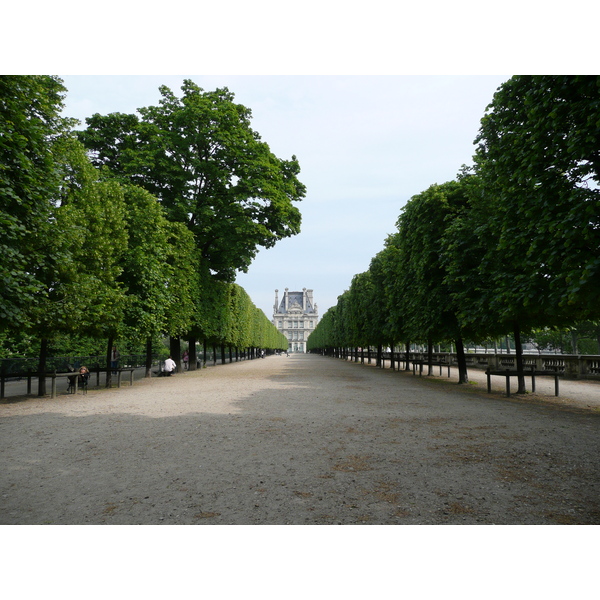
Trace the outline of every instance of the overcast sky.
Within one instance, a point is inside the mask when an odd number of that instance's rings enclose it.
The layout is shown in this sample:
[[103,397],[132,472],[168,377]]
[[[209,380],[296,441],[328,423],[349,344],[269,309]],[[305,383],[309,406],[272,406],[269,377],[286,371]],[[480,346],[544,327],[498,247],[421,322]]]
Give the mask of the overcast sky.
[[320,317],[350,285],[353,275],[367,270],[374,255],[382,249],[386,236],[395,231],[395,224],[403,206],[409,199],[431,185],[454,179],[462,164],[471,164],[480,120],[496,89],[511,76],[210,76],[62,76],[68,91],[65,114],[83,121],[94,113],[128,112],[159,103],[159,85],[168,85],[178,96],[184,78],[190,78],[206,90],[227,86],[235,95],[235,100],[251,109],[253,127],[278,157],[287,159],[296,154],[301,167],[300,179],[307,187],[306,198],[298,205],[302,213],[302,229],[299,235],[280,241],[274,248],[261,250],[246,274],[239,274],[237,281],[268,317],[272,318],[275,289],[284,290],[313,289]]

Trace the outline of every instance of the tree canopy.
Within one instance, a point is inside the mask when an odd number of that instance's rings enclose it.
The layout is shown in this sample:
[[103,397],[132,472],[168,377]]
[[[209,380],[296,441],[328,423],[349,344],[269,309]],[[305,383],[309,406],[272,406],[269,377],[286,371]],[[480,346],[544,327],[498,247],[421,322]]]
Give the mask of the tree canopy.
[[305,196],[305,186],[296,178],[301,169],[295,155],[289,161],[277,158],[251,127],[251,110],[234,102],[234,95],[226,88],[208,92],[186,79],[182,87],[183,96],[179,99],[166,85],[160,88],[162,98],[157,106],[144,107],[138,110],[140,116],[115,113],[104,116],[96,114],[86,120],[87,128],[78,135],[92,154],[92,162],[99,167],[107,167],[113,174],[147,189],[165,206],[169,220],[185,222],[193,233],[204,265],[221,280],[233,281],[236,271],[246,271],[260,247],[271,248],[277,241],[299,233],[302,215],[294,204]]
[[496,93],[483,118],[477,139],[476,170],[486,194],[494,203],[489,219],[498,234],[498,250],[509,264],[517,257],[524,270],[518,281],[512,281],[523,300],[534,298],[537,305],[564,322],[576,314],[580,318],[599,318],[600,310],[597,299],[600,293],[600,76],[515,76],[503,84]]
[[60,181],[55,165],[53,150],[55,142],[68,128],[70,122],[60,116],[66,91],[60,79],[50,76],[1,76],[0,81],[0,225],[2,232],[0,239],[0,328],[24,326],[28,321],[31,305],[44,289],[44,284],[39,278],[39,273],[53,258],[47,250],[51,239],[53,201],[57,198]]
[[[294,166],[269,155],[267,149],[251,131],[254,146],[239,132],[219,130],[222,141],[211,147],[215,155],[206,159],[207,178],[223,192],[212,200],[208,187],[200,194],[172,192],[184,166],[171,159],[186,136],[184,132],[166,134],[158,128],[167,121],[145,122],[134,117],[107,118],[106,123],[134,126],[135,142],[121,138],[107,154],[111,160],[90,162],[88,151],[72,132],[73,122],[60,117],[65,89],[58,77],[0,77],[0,223],[3,233],[0,242],[3,260],[0,266],[0,338],[4,344],[37,337],[39,345],[39,373],[45,373],[46,357],[56,339],[102,338],[107,349],[121,336],[140,344],[145,341],[147,354],[159,336],[199,335],[218,344],[252,345],[268,348],[287,348],[287,342],[240,288],[227,280],[232,271],[252,259],[249,253],[237,263],[232,258],[242,247],[232,248],[224,269],[209,260],[209,256],[197,241],[207,235],[208,220],[197,216],[210,203],[221,211],[215,219],[223,237],[210,241],[225,248],[229,238],[250,236],[267,246],[298,229],[300,213],[290,204],[304,193],[304,187],[295,179]],[[242,194],[240,185],[257,184],[259,176],[245,176],[241,169],[258,170],[261,160],[265,170],[261,185],[268,191],[261,199]],[[245,223],[223,219],[227,203],[243,212]],[[225,183],[227,156],[219,154],[219,144],[226,149],[229,135],[233,140],[230,145],[232,169]],[[148,158],[153,152],[166,170],[156,176]],[[244,144],[253,159],[243,166]],[[196,89],[188,100],[191,104],[202,94]],[[45,394],[44,377],[40,376],[40,395]],[[248,114],[239,109],[240,119],[247,124]],[[164,191],[159,199],[148,189],[154,185],[154,192]],[[133,164],[143,176],[128,172]],[[178,212],[186,218],[168,220]],[[261,206],[252,213],[250,206]],[[215,280],[215,273],[226,281]]]

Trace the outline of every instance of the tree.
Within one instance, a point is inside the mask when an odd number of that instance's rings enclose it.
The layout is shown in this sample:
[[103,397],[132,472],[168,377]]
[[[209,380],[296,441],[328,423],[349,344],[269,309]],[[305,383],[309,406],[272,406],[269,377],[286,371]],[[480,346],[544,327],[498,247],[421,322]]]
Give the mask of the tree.
[[121,323],[124,295],[117,280],[120,270],[118,261],[127,244],[124,220],[123,194],[119,183],[99,181],[97,172],[87,160],[83,146],[73,138],[65,135],[52,142],[54,183],[53,196],[48,199],[45,219],[36,225],[31,234],[39,236],[44,243],[23,267],[37,281],[22,328],[40,338],[39,379],[39,395],[45,395],[45,381],[46,361],[49,345],[57,334],[74,333],[98,337],[115,331]]
[[169,220],[185,222],[193,233],[202,258],[213,274],[224,281],[233,281],[236,270],[246,271],[260,246],[269,248],[279,240],[299,233],[301,212],[292,204],[304,198],[306,187],[297,179],[300,169],[297,159],[286,160],[278,159],[250,126],[251,110],[234,102],[234,95],[226,88],[207,93],[188,79],[182,86],[183,96],[180,100],[165,85],[160,88],[162,97],[158,105],[139,109],[140,119],[135,115],[114,114],[105,116],[97,114],[87,120],[87,129],[79,134],[88,149],[92,151],[94,164],[108,167],[113,173],[143,187],[159,199],[166,209]]
[[405,206],[397,222],[398,233],[391,237],[389,242],[399,249],[396,277],[394,285],[395,295],[399,300],[405,322],[404,326],[412,339],[427,339],[431,360],[432,342],[452,339],[456,343],[459,372],[459,383],[466,383],[468,379],[462,332],[446,280],[446,270],[443,256],[444,248],[442,242],[446,229],[454,217],[464,209],[467,203],[465,193],[459,182],[453,181],[440,185],[432,185],[425,191],[413,197]]
[[[103,179],[99,171],[93,167],[87,158],[83,145],[73,138],[66,138],[61,147],[64,158],[59,165],[63,179],[59,205],[56,211],[56,224],[65,224],[56,234],[68,247],[68,261],[64,252],[62,260],[48,270],[48,292],[51,303],[46,305],[41,312],[43,323],[55,312],[58,328],[64,320],[68,330],[107,340],[106,363],[110,365],[110,353],[114,340],[122,332],[124,313],[127,301],[125,288],[120,278],[123,271],[123,259],[128,251],[128,237],[124,188],[117,181]],[[111,385],[111,371],[107,369],[107,386]],[[49,322],[41,330],[54,331]]]
[[[520,339],[521,332],[544,326],[567,326],[577,320],[597,318],[600,287],[600,211],[598,132],[600,77],[540,76],[517,76],[500,87],[481,122],[476,158],[476,172],[479,177],[482,192],[474,202],[479,217],[485,215],[486,234],[484,263],[501,260],[496,276],[487,279],[495,293],[495,302],[489,305],[489,313],[499,315],[500,322],[513,322],[520,392],[525,392]],[[483,221],[479,220],[480,234]]]
[[348,303],[346,309],[347,313],[345,317],[350,326],[351,338],[350,342],[353,347],[366,346],[373,342],[370,338],[369,313],[373,298],[373,288],[370,278],[370,274],[368,271],[354,276],[348,291]]
[[151,377],[152,343],[160,334],[171,333],[177,335],[188,330],[194,309],[193,288],[195,280],[194,261],[195,248],[191,232],[179,223],[171,223],[165,217],[163,208],[149,192],[137,186],[127,185],[125,189],[126,221],[128,233],[128,248],[122,259],[123,271],[118,280],[126,287],[127,301],[124,312],[124,321],[131,337],[144,342],[146,346],[146,377]]
[[397,283],[397,266],[403,262],[401,250],[392,243],[392,239],[390,236],[386,241],[384,249],[375,255],[370,264],[371,279],[375,289],[375,304],[377,316],[377,322],[373,324],[373,330],[379,330],[381,336],[393,343],[401,341],[405,343],[406,361],[406,370],[410,369],[408,363],[410,348],[410,340],[406,327],[406,321],[401,300],[396,294],[395,284]]
[[477,143],[476,166],[484,187],[496,198],[496,209],[492,216],[499,233],[499,250],[513,257],[519,253],[526,262],[521,284],[524,294],[534,294],[542,277],[545,281],[544,311],[549,316],[564,322],[573,319],[597,319],[600,312],[598,300],[600,290],[600,76],[515,76],[498,89],[482,121]]
[[336,305],[327,310],[309,336],[307,342],[307,351],[320,350],[326,353],[335,355],[339,347],[338,344],[339,338],[337,334],[336,329],[338,318],[338,306]]
[[52,257],[47,250],[52,238],[53,223],[51,217],[60,182],[55,166],[53,147],[55,141],[66,132],[71,122],[60,115],[66,90],[59,78],[48,76],[0,76],[0,227],[2,231],[0,238],[0,329],[14,328],[19,329],[28,324],[31,305],[43,291],[44,283],[38,279],[38,273]]
[[499,209],[497,199],[489,189],[483,186],[481,179],[465,170],[458,178],[466,196],[467,203],[463,210],[457,213],[447,227],[441,241],[443,249],[442,256],[446,271],[445,281],[454,303],[459,324],[470,340],[482,340],[490,337],[495,338],[510,333],[514,336],[518,377],[518,393],[525,393],[525,382],[522,357],[521,334],[546,324],[547,317],[542,309],[547,282],[542,276],[538,276],[537,287],[526,281],[532,267],[527,264],[527,258],[524,251],[510,255],[500,247],[500,234],[493,216]]

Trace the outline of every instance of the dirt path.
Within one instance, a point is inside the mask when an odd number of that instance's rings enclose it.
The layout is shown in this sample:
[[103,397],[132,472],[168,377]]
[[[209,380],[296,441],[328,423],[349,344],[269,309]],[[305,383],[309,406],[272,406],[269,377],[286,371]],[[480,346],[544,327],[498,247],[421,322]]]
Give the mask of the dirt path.
[[430,379],[322,357],[300,355],[234,363],[166,378],[137,381],[135,386],[53,399],[32,399],[0,405],[1,470],[0,479],[1,524],[571,524],[600,524],[600,414],[533,398],[525,400],[486,394],[484,386],[458,386],[440,378]]

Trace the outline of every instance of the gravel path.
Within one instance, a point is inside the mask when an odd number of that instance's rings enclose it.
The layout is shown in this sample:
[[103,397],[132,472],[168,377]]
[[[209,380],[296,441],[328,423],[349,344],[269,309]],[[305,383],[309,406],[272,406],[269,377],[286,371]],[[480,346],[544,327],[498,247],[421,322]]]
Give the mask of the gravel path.
[[296,355],[228,364],[165,378],[138,381],[134,386],[50,399],[31,398],[0,404],[1,473],[0,478],[0,523],[5,524],[600,524],[600,415],[593,402],[542,397],[504,398],[499,392],[488,395],[484,384],[459,386],[444,377],[426,378],[313,355]]

